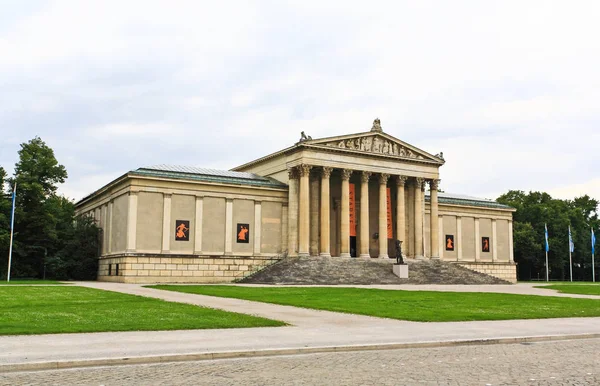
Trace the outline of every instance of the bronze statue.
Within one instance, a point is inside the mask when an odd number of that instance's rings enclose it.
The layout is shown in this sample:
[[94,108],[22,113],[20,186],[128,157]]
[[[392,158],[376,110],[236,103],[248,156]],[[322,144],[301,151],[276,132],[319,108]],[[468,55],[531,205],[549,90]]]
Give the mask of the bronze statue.
[[405,264],[403,260],[402,253],[401,245],[401,241],[400,240],[396,240],[395,244],[396,246],[396,260],[397,260],[396,264]]

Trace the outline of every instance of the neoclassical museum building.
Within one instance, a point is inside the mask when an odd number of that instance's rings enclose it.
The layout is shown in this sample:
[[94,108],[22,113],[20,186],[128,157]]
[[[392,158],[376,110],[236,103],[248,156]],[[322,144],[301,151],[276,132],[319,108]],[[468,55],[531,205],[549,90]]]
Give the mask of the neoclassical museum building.
[[441,166],[445,163],[442,153],[432,155],[384,132],[377,118],[368,132],[316,139],[302,133],[300,140],[292,146],[226,171],[180,166],[161,165],[141,168],[128,172],[78,202],[76,212],[93,216],[102,231],[98,280],[138,283],[209,283],[234,281],[282,258],[309,256],[372,259],[387,259],[396,254],[396,239],[402,242],[403,257],[410,259],[440,259],[513,282],[517,280],[513,255],[512,216],[514,209],[490,200],[438,192]]

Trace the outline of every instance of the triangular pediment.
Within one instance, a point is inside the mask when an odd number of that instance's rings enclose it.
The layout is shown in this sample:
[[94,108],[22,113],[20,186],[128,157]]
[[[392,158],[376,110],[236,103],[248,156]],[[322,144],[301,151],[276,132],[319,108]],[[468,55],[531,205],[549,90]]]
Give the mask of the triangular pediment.
[[356,153],[356,152],[370,155],[392,157],[396,158],[434,162],[440,164],[444,164],[443,154],[432,155],[426,152],[385,133],[373,132],[366,132],[368,133],[355,134],[333,137],[318,139],[307,139],[300,142],[304,146]]

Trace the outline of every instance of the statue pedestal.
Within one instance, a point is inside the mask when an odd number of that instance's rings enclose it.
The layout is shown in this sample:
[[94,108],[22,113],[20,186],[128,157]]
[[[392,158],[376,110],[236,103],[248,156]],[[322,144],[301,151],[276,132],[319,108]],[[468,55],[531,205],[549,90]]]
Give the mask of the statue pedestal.
[[394,264],[393,267],[393,273],[400,278],[408,278],[408,265],[406,264]]

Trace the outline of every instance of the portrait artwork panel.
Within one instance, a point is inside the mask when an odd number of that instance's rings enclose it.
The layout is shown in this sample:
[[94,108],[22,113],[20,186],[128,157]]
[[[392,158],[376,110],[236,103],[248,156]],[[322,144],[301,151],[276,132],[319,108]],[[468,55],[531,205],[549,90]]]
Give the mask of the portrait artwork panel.
[[482,237],[482,252],[490,252],[490,238],[488,237]]
[[250,229],[249,224],[244,224],[238,223],[237,226],[236,237],[237,243],[249,243],[250,235]]
[[188,220],[176,220],[175,236],[175,240],[178,241],[189,241],[190,227],[190,221]]
[[453,251],[455,250],[454,235],[446,235],[445,238],[446,251]]

